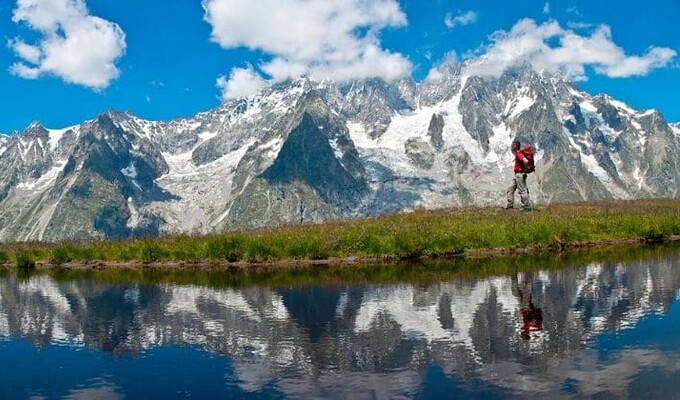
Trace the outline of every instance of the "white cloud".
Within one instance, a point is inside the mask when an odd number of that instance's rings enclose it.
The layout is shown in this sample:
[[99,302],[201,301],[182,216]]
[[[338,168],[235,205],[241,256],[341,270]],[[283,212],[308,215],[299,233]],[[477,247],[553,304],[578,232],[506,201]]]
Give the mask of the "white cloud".
[[[411,64],[403,55],[383,49],[378,36],[380,31],[388,27],[402,27],[407,24],[406,17],[396,0],[326,0],[322,1],[294,0],[203,0],[204,18],[212,27],[212,40],[227,49],[241,46],[266,53],[271,59],[257,66],[275,82],[306,74],[318,79],[330,78],[339,81],[360,78],[379,77],[390,80],[410,74]],[[249,73],[244,75],[231,73],[234,78],[245,78],[243,82],[252,81],[253,75]]]
[[580,11],[577,7],[571,7],[567,9],[567,13],[572,14],[579,17],[582,17],[582,13]]
[[650,49],[643,57],[635,56],[627,57],[618,64],[614,64],[607,67],[604,73],[611,77],[618,77],[639,76],[646,75],[649,70],[666,66],[676,55],[676,51],[672,49],[655,47]]
[[39,34],[39,41],[35,44],[29,44],[19,37],[8,42],[9,46],[21,60],[11,66],[10,71],[14,74],[27,79],[34,79],[46,74],[56,76],[67,82],[92,88],[98,90],[106,88],[120,73],[115,63],[124,53],[126,48],[125,35],[117,24],[89,14],[84,0],[17,0],[17,5],[13,12],[12,20],[16,23],[24,23]]
[[522,19],[509,32],[499,31],[491,35],[492,43],[478,61],[469,65],[466,73],[480,75],[489,75],[498,76],[507,68],[525,62],[530,62],[536,69],[562,73],[574,80],[586,80],[585,69],[586,65],[592,67],[596,73],[617,78],[646,75],[653,69],[666,66],[676,55],[676,51],[670,48],[650,47],[643,56],[627,56],[624,50],[613,42],[610,28],[606,25],[601,25],[589,36],[582,36],[571,30],[565,29],[554,21],[538,25],[531,19]]
[[579,30],[590,29],[594,27],[594,24],[591,23],[581,22],[568,21],[566,26],[570,29],[575,30]]
[[550,12],[550,3],[548,2],[547,1],[544,5],[543,9],[543,13],[545,14],[549,14]]
[[459,26],[463,26],[468,25],[475,22],[477,18],[477,14],[472,10],[465,12],[460,12],[455,16],[451,13],[447,14],[444,21],[446,26],[451,29]]
[[39,47],[30,45],[18,39],[8,41],[9,47],[13,49],[19,57],[31,63],[35,64],[39,63],[41,55],[41,51]]
[[457,53],[455,51],[451,51],[445,54],[441,62],[437,65],[432,67],[429,71],[427,76],[425,77],[424,82],[439,82],[444,75],[442,71],[444,67],[457,64],[459,60]]
[[440,69],[435,67],[436,68],[431,68],[428,73],[423,82],[437,82],[441,80],[444,75]]
[[221,89],[222,93],[222,99],[225,100],[234,99],[250,95],[258,91],[265,85],[265,81],[250,65],[246,68],[236,68],[231,71],[229,78],[222,76],[218,77],[216,83],[217,87]]

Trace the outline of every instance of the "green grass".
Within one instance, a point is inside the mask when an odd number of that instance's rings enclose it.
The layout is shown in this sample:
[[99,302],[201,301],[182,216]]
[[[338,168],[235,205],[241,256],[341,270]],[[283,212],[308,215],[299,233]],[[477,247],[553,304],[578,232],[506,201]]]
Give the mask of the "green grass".
[[110,284],[138,283],[148,285],[168,283],[184,285],[194,285],[218,288],[236,288],[258,286],[288,287],[321,284],[351,284],[411,282],[421,284],[453,279],[476,279],[481,277],[511,274],[521,271],[555,270],[571,266],[579,266],[594,262],[601,263],[625,263],[654,258],[664,259],[678,253],[680,243],[661,246],[635,245],[631,246],[607,246],[582,249],[567,253],[546,253],[529,257],[519,254],[432,260],[424,263],[410,261],[386,264],[360,264],[279,268],[268,266],[255,266],[247,268],[232,268],[228,270],[217,268],[178,269],[170,268],[113,268],[100,270],[82,269],[57,269],[49,271],[51,277],[60,281],[84,279]]
[[29,252],[25,251],[21,251],[15,255],[15,262],[17,270],[27,272],[35,269],[36,265],[35,261]]
[[427,211],[423,210],[374,218],[334,222],[317,225],[288,226],[272,229],[197,236],[182,236],[124,241],[102,241],[63,243],[16,243],[0,246],[0,263],[18,265],[18,256],[27,255],[39,265],[86,261],[154,263],[164,262],[205,263],[239,262],[254,263],[297,260],[304,261],[354,257],[378,260],[397,259],[435,258],[454,254],[470,256],[499,250],[508,251],[530,248],[539,252],[555,252],[585,244],[627,240],[648,241],[663,241],[673,235],[680,235],[680,200],[636,200],[553,205],[540,208],[535,212],[510,211],[493,208],[470,208]]

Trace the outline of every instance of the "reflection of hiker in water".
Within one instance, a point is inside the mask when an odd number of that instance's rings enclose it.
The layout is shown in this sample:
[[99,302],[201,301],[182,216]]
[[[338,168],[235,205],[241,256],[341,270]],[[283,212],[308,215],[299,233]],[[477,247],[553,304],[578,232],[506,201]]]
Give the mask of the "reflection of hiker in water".
[[518,277],[519,273],[518,273],[511,276],[512,284],[512,293],[518,298],[520,305],[520,315],[522,319],[522,327],[520,333],[520,335],[523,339],[528,340],[531,332],[541,331],[543,329],[542,318],[542,309],[534,307],[532,299],[533,273],[523,274],[524,278],[520,284]]

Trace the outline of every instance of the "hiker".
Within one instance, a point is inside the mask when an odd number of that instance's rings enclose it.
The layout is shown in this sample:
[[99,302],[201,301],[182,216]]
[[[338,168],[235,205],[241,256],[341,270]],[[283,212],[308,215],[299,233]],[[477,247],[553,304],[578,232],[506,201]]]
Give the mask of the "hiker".
[[519,140],[514,140],[511,145],[511,151],[514,155],[514,177],[511,184],[507,190],[507,200],[506,209],[512,209],[514,206],[514,198],[515,190],[519,192],[522,209],[526,211],[531,211],[528,188],[526,182],[527,174],[533,171],[533,148],[530,146],[521,147]]

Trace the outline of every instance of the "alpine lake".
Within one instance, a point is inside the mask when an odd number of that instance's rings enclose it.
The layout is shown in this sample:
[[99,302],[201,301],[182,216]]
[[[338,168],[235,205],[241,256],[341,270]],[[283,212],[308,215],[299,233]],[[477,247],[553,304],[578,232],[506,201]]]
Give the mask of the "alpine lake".
[[680,245],[599,248],[560,255],[520,255],[485,258],[437,260],[426,263],[269,268],[255,271],[130,269],[93,271],[75,270],[27,273],[0,269],[0,399],[36,399],[313,398],[361,399],[524,398],[670,398],[680,394]]

